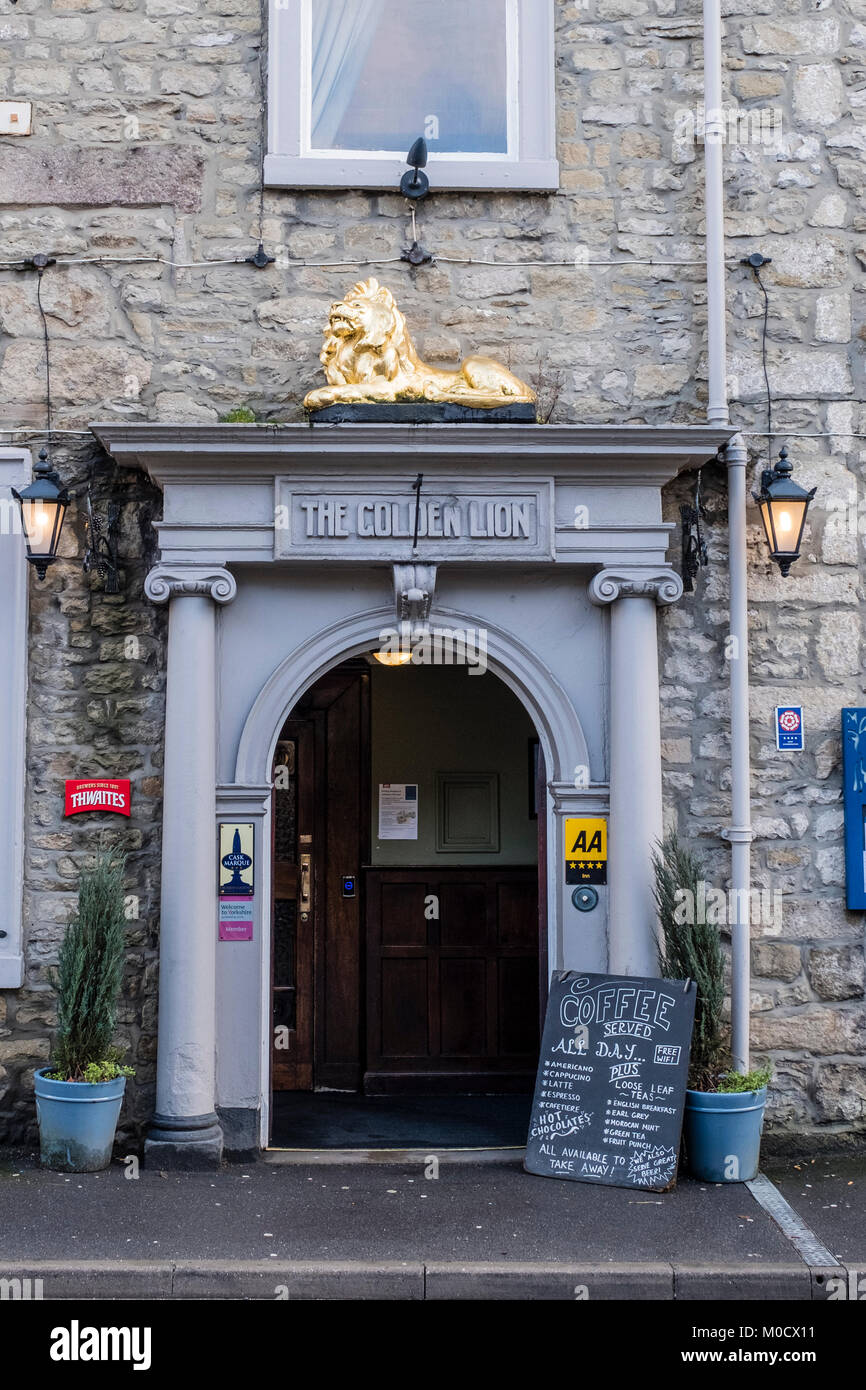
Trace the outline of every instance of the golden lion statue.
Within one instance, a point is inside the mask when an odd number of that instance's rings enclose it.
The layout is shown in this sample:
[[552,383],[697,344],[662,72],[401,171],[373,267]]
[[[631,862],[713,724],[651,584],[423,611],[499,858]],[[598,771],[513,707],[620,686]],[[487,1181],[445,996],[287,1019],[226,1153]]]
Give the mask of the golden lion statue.
[[467,358],[456,371],[440,370],[420,360],[391,292],[373,278],[356,284],[340,302],[331,305],[320,358],[329,385],[309,392],[303,401],[306,409],[313,411],[340,403],[425,401],[457,403],[469,407],[488,409],[512,404],[535,402],[535,392],[495,360],[480,355]]

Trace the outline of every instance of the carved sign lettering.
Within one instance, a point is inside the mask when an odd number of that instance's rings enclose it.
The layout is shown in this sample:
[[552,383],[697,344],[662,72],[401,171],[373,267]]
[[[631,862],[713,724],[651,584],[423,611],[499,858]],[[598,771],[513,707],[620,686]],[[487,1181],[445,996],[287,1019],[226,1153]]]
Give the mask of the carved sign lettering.
[[519,482],[485,492],[461,483],[444,489],[439,478],[423,489],[419,504],[411,488],[412,479],[398,483],[370,481],[370,485],[352,483],[323,487],[320,476],[311,487],[298,478],[278,480],[275,514],[275,553],[278,558],[381,559],[390,560],[410,558],[417,527],[418,546],[414,559],[429,560],[452,558],[514,560],[551,557],[551,485]]

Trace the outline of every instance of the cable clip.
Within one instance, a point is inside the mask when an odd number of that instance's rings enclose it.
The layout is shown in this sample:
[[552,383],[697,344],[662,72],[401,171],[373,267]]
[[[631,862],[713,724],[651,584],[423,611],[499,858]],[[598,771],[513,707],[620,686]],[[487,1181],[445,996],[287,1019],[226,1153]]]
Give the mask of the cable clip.
[[418,266],[426,264],[432,264],[434,260],[433,255],[420,245],[417,236],[417,228],[414,202],[410,206],[412,228],[411,226],[412,243],[409,248],[404,248],[401,253],[401,260],[407,261],[414,266]]
[[275,263],[275,257],[266,255],[262,242],[259,242],[257,251],[254,255],[245,257],[243,263],[251,264],[258,269],[265,269],[270,264]]
[[403,249],[401,253],[401,260],[409,262],[412,266],[418,266],[428,264],[432,264],[434,260],[433,255],[420,245],[417,240],[412,243],[411,247]]

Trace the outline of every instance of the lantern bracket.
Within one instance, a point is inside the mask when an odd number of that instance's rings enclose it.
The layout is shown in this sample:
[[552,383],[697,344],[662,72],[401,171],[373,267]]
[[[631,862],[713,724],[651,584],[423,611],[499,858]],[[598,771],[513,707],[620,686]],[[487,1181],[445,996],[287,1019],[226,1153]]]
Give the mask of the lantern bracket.
[[104,581],[105,593],[116,595],[119,591],[117,535],[120,506],[111,500],[108,504],[104,523],[93,510],[91,498],[88,491],[85,501],[84,523],[87,543],[82,562],[85,573],[95,570]]
[[709,521],[709,514],[702,500],[701,493],[701,474],[698,470],[693,504],[686,503],[680,506],[681,528],[681,571],[684,592],[693,592],[695,580],[701,567],[707,566],[709,562],[708,549],[702,532],[701,521]]

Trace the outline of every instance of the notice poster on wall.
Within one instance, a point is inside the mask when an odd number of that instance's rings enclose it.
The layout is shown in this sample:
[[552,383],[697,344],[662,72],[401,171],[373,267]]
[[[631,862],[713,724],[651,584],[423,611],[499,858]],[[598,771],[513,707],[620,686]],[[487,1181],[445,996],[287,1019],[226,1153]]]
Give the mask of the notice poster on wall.
[[254,881],[254,827],[252,823],[219,823],[219,941],[251,941],[253,937]]
[[418,840],[418,784],[379,784],[378,823],[378,840]]
[[553,974],[544,1028],[525,1161],[525,1170],[536,1175],[664,1192],[675,1185],[696,997],[695,982],[635,977],[616,977],[572,971]]

